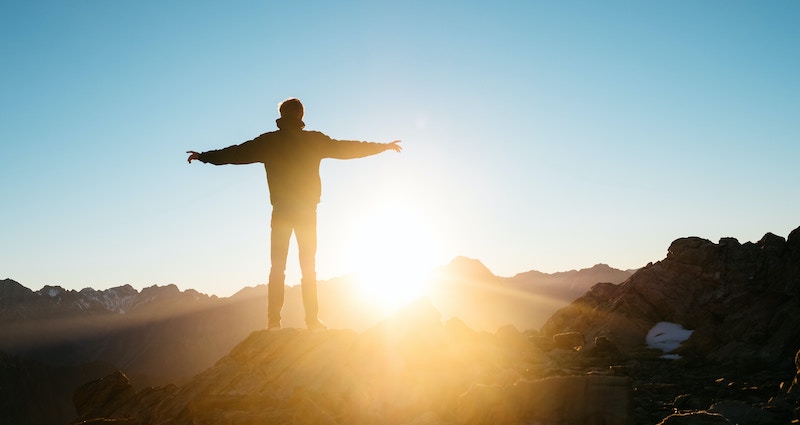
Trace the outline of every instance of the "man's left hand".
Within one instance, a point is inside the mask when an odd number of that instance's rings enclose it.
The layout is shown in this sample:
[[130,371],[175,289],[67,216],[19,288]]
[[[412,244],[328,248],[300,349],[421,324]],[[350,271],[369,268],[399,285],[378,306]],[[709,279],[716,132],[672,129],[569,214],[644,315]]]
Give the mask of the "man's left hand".
[[386,150],[393,150],[396,152],[402,152],[402,147],[398,144],[402,141],[398,140],[394,141],[386,144]]

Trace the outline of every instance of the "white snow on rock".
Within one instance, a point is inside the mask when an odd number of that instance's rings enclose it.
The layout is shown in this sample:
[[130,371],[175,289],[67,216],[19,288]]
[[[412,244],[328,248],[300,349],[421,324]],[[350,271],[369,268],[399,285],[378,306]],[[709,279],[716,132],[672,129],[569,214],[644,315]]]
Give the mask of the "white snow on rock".
[[[686,330],[682,325],[669,322],[659,322],[652,327],[648,332],[646,336],[646,343],[649,348],[659,349],[666,353],[670,353],[676,349],[691,336],[694,330]],[[672,359],[676,359],[681,357],[676,354],[666,354],[661,358]]]

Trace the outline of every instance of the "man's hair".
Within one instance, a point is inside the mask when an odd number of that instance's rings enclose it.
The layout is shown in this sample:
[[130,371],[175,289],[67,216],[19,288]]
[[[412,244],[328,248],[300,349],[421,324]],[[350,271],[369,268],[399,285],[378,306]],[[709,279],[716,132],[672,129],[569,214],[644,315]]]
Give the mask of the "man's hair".
[[302,104],[299,99],[295,98],[289,98],[280,103],[279,110],[281,118],[294,118],[300,120],[302,120],[304,113],[304,108]]

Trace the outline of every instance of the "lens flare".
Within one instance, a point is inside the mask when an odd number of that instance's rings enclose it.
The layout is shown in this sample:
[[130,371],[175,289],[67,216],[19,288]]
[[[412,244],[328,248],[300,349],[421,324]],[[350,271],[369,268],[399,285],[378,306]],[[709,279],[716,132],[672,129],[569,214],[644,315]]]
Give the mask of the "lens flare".
[[377,308],[391,312],[413,300],[427,295],[429,282],[433,269],[443,263],[442,258],[431,223],[409,206],[393,204],[387,204],[364,213],[352,241],[352,245],[349,251],[350,262],[357,277],[362,295]]

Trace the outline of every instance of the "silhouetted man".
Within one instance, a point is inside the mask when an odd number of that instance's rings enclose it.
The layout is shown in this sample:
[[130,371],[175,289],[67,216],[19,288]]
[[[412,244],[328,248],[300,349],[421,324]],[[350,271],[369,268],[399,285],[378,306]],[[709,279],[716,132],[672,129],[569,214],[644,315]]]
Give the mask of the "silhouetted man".
[[321,196],[320,163],[323,158],[347,159],[364,157],[390,150],[401,152],[400,140],[386,143],[335,140],[320,132],[303,130],[305,126],[303,121],[304,109],[299,99],[291,98],[279,104],[280,118],[276,120],[278,130],[266,133],[242,144],[201,153],[189,151],[188,163],[195,160],[216,165],[263,163],[266,171],[271,203],[273,207],[271,223],[271,267],[268,284],[268,329],[280,329],[284,294],[285,269],[291,235],[293,231],[298,245],[302,293],[307,327],[311,330],[322,330],[326,329],[318,318],[317,284],[315,266],[315,258],[317,245],[316,224],[316,208]]

